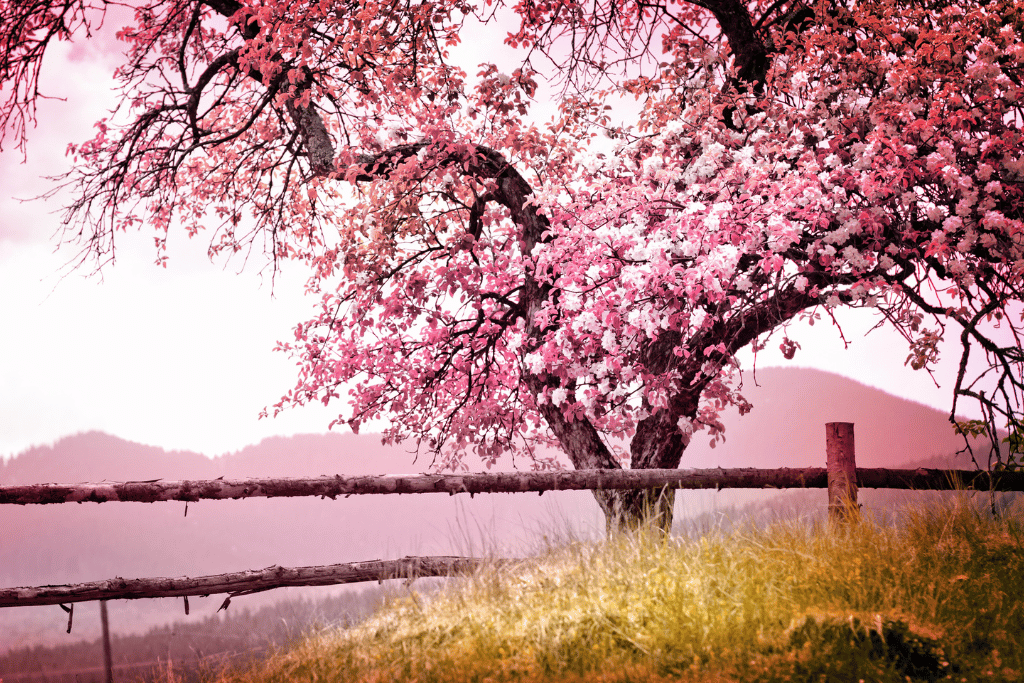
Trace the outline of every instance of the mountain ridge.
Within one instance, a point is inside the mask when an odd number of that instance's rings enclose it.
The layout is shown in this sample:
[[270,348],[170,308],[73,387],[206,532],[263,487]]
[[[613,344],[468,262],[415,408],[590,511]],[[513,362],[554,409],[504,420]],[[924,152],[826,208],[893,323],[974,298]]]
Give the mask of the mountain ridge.
[[[824,423],[835,421],[854,422],[856,427],[858,465],[868,467],[938,455],[963,444],[949,425],[945,413],[909,399],[897,397],[851,379],[816,369],[771,367],[745,372],[743,392],[755,407],[748,416],[740,417],[735,407],[724,411],[722,421],[727,426],[724,443],[713,449],[707,446],[706,432],[697,432],[679,467],[753,466],[746,460],[745,446],[754,442],[777,455],[756,461],[761,467],[814,466],[823,461]],[[273,436],[225,454],[210,456],[187,450],[166,450],[158,446],[129,441],[96,430],[66,436],[48,445],[33,446],[0,462],[0,484],[109,480],[113,481],[198,478],[195,473],[205,476],[311,476],[340,473],[335,465],[342,464],[344,473],[359,474],[391,473],[398,466],[404,472],[428,470],[429,456],[423,455],[415,461],[413,452],[400,446],[381,446],[378,435],[337,433]],[[298,472],[281,459],[282,452],[302,450]],[[71,450],[87,456],[81,460],[53,458],[58,452]],[[917,444],[909,431],[895,432],[893,423],[916,425]],[[800,463],[778,457],[784,452],[804,457]],[[345,450],[358,450],[362,459],[345,457]],[[467,463],[472,471],[485,471],[477,461]],[[765,429],[765,422],[783,423],[780,429]],[[781,396],[773,394],[780,386],[784,388]]]

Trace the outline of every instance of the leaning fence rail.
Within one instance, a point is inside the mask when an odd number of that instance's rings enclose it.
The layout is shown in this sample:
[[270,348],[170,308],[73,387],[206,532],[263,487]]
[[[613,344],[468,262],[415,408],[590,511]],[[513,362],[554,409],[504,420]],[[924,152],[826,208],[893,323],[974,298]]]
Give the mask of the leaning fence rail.
[[[23,606],[59,605],[98,600],[204,596],[227,593],[228,597],[222,605],[225,609],[232,598],[278,588],[298,586],[318,586],[408,578],[452,576],[474,571],[484,563],[483,559],[453,556],[409,557],[393,560],[378,560],[318,566],[289,568],[274,566],[263,569],[196,577],[126,579],[122,578],[77,584],[0,589],[0,607]],[[486,560],[492,563],[506,563],[508,560]]]

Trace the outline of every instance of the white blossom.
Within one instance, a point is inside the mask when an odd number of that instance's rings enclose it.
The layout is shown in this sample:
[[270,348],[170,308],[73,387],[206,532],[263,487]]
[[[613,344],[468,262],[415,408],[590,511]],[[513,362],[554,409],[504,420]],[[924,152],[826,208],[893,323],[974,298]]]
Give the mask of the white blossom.
[[611,329],[605,329],[605,330],[602,336],[602,348],[610,353],[614,353],[618,351],[618,345],[616,336]]
[[961,253],[966,253],[972,249],[976,241],[977,237],[976,231],[972,229],[968,229],[965,233],[964,238],[959,241],[957,245],[957,250]]
[[932,203],[921,203],[918,208],[923,208],[926,216],[929,221],[940,222],[945,216],[945,211],[940,207]]
[[560,297],[560,303],[562,308],[567,311],[572,312],[579,311],[582,307],[582,298],[578,293],[563,291]]
[[851,245],[846,247],[843,251],[843,256],[846,261],[857,270],[864,270],[869,269],[870,265],[861,252]]
[[600,321],[594,313],[590,310],[581,312],[572,323],[573,328],[579,332],[587,333],[590,332],[596,332],[601,329],[601,325]]
[[524,362],[530,373],[535,374],[540,374],[545,371],[546,365],[543,356],[539,353],[535,351],[525,355]]
[[[974,206],[976,202],[976,197],[965,196],[964,198],[957,202],[955,210],[958,216],[967,216],[971,215]],[[972,192],[967,194],[973,194]]]
[[705,310],[701,308],[697,308],[690,313],[690,325],[696,329],[699,329],[705,321],[707,314]]
[[968,267],[965,262],[957,260],[958,261],[953,261],[947,264],[947,270],[954,276],[960,276],[964,274],[968,271]]
[[654,173],[664,167],[664,159],[660,156],[654,156],[644,159],[642,166],[642,169],[644,173],[649,175]]

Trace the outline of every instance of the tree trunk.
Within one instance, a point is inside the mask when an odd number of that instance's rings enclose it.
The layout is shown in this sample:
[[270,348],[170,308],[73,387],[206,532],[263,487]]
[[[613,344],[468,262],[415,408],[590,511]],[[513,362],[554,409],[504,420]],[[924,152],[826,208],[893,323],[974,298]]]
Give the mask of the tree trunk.
[[675,489],[671,487],[658,487],[649,489],[620,490],[603,492],[608,497],[606,515],[606,529],[609,534],[615,531],[622,532],[633,532],[643,529],[657,530],[667,534],[671,529],[674,511]]
[[[672,527],[675,492],[671,486],[647,489],[594,490],[594,495],[606,518],[606,529],[610,534],[614,531],[630,532],[645,528],[657,528],[668,534]],[[621,470],[621,466],[608,449],[591,423],[584,420],[566,421],[557,407],[544,405],[541,410],[558,439],[560,444],[576,469],[604,469]],[[632,469],[676,469],[686,445],[683,435],[664,415],[661,419],[650,419],[642,421],[632,442]]]
[[[678,429],[676,413],[696,412],[696,401],[680,401],[675,410],[662,410],[640,422],[631,443],[631,469],[674,469],[678,467],[690,439]],[[673,524],[675,492],[674,488],[660,487],[661,488],[623,491],[620,496],[621,516],[616,522],[621,529],[634,529],[647,526],[659,529],[665,533],[669,533]]]

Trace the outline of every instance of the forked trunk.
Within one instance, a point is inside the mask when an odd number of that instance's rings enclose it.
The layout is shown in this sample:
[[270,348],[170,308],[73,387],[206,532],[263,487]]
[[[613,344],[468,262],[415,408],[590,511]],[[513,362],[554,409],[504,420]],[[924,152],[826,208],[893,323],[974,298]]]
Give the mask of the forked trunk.
[[[679,394],[672,410],[663,410],[641,421],[631,442],[631,469],[676,469],[690,440],[678,428],[678,414],[695,414],[696,400],[692,398],[695,394]],[[608,529],[631,531],[646,527],[658,529],[667,534],[671,531],[674,510],[675,490],[667,486],[654,489],[616,491],[605,508]]]
[[[673,517],[674,489],[661,487],[649,490],[624,490],[594,491],[594,495],[606,518],[607,531],[633,531],[651,525],[668,532],[671,528]],[[604,443],[591,423],[585,420],[566,421],[560,409],[548,403],[539,407],[563,449],[576,469],[621,469],[621,465]],[[639,469],[635,453],[639,440],[646,444],[649,439],[657,438],[654,429],[648,436],[642,422],[633,443],[634,455],[632,459],[634,469]],[[662,434],[663,446],[676,446],[680,457],[682,452],[681,439],[673,439],[671,435]],[[647,464],[646,468],[662,466],[658,464]],[[537,382],[534,377],[527,380]],[[651,460],[656,463],[664,460]]]
[[[658,529],[666,533],[670,532],[673,521],[675,490],[668,486],[653,489],[594,491],[594,495],[605,516],[607,531],[635,531],[645,527]],[[689,440],[678,430],[676,422],[666,410],[640,422],[631,444],[631,469],[675,469],[678,465]],[[621,465],[609,450],[592,424],[586,420],[566,420],[560,409],[548,403],[538,406],[576,469],[620,469]],[[537,383],[536,378],[527,378]]]

